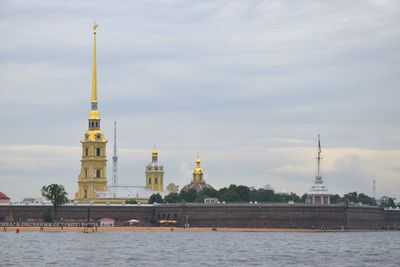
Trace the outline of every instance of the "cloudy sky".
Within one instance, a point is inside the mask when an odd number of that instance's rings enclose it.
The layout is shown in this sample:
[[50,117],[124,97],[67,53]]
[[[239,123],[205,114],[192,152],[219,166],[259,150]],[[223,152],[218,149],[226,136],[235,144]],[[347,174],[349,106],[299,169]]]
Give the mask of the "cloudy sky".
[[2,1],[0,6],[0,190],[16,201],[28,196],[39,197],[41,186],[53,183],[64,184],[71,198],[77,190],[77,179],[80,169],[80,142],[87,127],[87,117],[90,106],[92,47],[92,25],[95,20],[99,25],[97,38],[99,104],[103,129],[108,139],[108,173],[111,178],[112,129],[115,118],[118,122],[120,185],[144,185],[144,167],[150,160],[150,152],[155,142],[160,152],[160,161],[165,167],[166,183],[172,182],[182,186],[190,181],[196,155],[200,153],[207,182],[217,188],[234,183],[260,187],[270,185],[278,191],[303,193],[309,190],[315,174],[316,139],[319,131],[323,148],[322,174],[331,192],[341,194],[353,191],[372,193],[372,179],[377,182],[377,196],[388,195],[400,198],[400,1],[394,1],[177,1]]

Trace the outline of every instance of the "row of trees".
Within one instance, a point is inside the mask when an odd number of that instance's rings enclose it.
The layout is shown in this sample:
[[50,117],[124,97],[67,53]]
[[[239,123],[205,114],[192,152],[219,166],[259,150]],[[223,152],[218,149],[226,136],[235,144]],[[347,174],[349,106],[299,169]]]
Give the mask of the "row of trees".
[[268,186],[264,188],[257,189],[248,187],[243,185],[230,185],[229,187],[225,187],[218,190],[207,188],[197,193],[194,189],[187,191],[181,191],[178,193],[171,193],[164,198],[164,200],[160,194],[154,194],[149,198],[149,203],[179,203],[183,201],[186,202],[204,202],[204,198],[217,198],[221,201],[230,202],[240,202],[247,203],[251,201],[256,202],[287,202],[291,200],[295,202],[301,202],[301,197],[294,193],[287,194],[283,193],[276,193],[273,189]]
[[[163,198],[160,194],[154,194],[149,198],[149,203],[170,203],[193,202],[201,203],[206,198],[218,198],[218,200],[222,202],[241,203],[255,202],[266,203],[285,203],[292,201],[295,203],[305,203],[308,194],[304,194],[300,196],[295,193],[278,193],[268,186],[257,189],[253,187],[249,187],[242,185],[230,185],[229,187],[225,187],[218,190],[207,188],[197,193],[195,190],[183,191],[176,193],[171,193]],[[331,196],[331,204],[350,203],[361,203],[365,205],[377,206],[378,205],[384,207],[396,207],[395,198],[383,197],[377,201],[376,199],[363,193],[351,192],[341,196],[337,194]]]

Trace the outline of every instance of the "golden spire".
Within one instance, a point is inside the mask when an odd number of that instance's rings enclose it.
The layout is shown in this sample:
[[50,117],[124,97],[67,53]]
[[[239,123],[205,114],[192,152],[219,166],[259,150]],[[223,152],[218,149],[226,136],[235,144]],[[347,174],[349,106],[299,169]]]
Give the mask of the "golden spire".
[[93,103],[97,103],[97,80],[96,61],[96,30],[98,26],[98,24],[94,23],[93,30],[94,37],[94,41],[93,60],[93,65],[92,84],[92,95],[91,102]]
[[94,23],[93,29],[94,39],[93,62],[93,66],[92,83],[92,88],[91,105],[91,109],[89,113],[89,120],[100,120],[100,115],[97,107],[98,103],[97,98],[97,80],[96,61],[96,30],[98,26],[98,24]]
[[201,161],[199,156],[199,152],[197,153],[197,157],[196,164],[199,169],[200,167],[200,165]]

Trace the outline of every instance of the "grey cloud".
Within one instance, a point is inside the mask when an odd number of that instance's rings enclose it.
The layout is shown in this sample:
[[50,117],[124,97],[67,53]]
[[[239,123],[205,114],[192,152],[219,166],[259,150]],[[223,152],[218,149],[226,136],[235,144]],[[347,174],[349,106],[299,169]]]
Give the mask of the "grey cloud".
[[[69,192],[74,192],[77,172],[79,168],[79,142],[87,126],[86,119],[89,106],[92,52],[91,25],[95,19],[100,24],[98,35],[98,79],[102,125],[107,137],[111,140],[112,120],[118,118],[120,147],[129,151],[121,159],[121,174],[126,183],[142,184],[143,166],[148,161],[146,152],[156,140],[166,154],[163,160],[175,182],[182,183],[190,170],[197,150],[202,152],[211,184],[219,186],[235,183],[262,186],[269,183],[276,188],[304,192],[312,181],[314,156],[304,155],[315,149],[315,136],[319,130],[323,137],[323,146],[331,149],[351,147],[370,150],[399,149],[400,137],[398,100],[400,37],[399,27],[400,5],[398,1],[341,1],[337,2],[247,1],[108,1],[63,2],[48,1],[1,1],[0,31],[5,38],[0,45],[0,145],[44,145],[73,147],[77,154],[52,159],[47,165],[33,160],[31,172],[21,172],[17,167],[24,153],[9,158],[8,152],[0,149],[0,157],[11,159],[0,163],[1,175],[0,186],[16,198],[36,194],[41,185],[55,179],[50,174],[56,174],[59,182],[67,184]],[[393,187],[398,184],[397,172],[379,174],[387,164],[374,156],[375,165],[362,158],[347,165],[343,156],[327,178],[331,189],[340,192],[356,189],[368,190],[369,182],[364,182],[371,172],[378,178],[383,192],[395,194]],[[21,181],[29,181],[31,190],[22,191],[16,188]],[[298,173],[289,170],[288,166],[298,167]],[[297,146],[308,147],[310,151],[294,148]],[[46,163],[47,154],[38,157]],[[291,149],[283,153],[277,149]]]

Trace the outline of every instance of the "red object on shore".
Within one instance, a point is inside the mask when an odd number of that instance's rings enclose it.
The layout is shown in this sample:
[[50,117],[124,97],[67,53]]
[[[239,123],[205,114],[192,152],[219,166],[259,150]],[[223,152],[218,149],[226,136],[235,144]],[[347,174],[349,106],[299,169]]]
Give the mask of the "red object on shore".
[[16,231],[17,235],[20,231],[19,228],[17,228]]
[[0,192],[0,203],[10,203],[10,198],[6,195],[4,193]]

